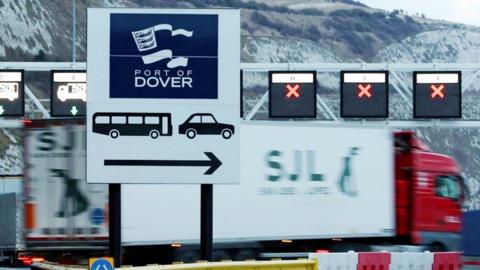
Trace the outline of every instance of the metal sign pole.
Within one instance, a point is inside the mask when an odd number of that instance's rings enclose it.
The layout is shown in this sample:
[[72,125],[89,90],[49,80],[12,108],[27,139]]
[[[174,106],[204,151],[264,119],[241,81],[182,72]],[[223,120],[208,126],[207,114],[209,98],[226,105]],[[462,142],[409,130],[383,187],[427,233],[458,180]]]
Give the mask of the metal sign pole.
[[75,65],[76,59],[76,0],[73,0],[72,9],[72,61]]
[[114,258],[114,267],[121,267],[122,248],[121,243],[121,184],[109,184],[109,252],[110,256]]
[[201,234],[200,238],[201,256],[201,260],[212,261],[213,257],[213,202],[213,184],[201,184]]
[[244,115],[243,110],[243,100],[244,102],[243,97],[243,70],[240,70],[240,117],[242,120]]

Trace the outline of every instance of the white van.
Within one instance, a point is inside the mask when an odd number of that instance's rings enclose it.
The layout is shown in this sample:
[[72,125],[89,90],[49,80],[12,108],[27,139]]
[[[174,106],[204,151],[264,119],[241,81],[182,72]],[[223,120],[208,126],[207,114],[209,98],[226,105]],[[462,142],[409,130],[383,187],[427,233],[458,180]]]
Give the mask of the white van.
[[58,88],[57,93],[57,97],[63,102],[70,99],[81,99],[81,100],[86,102],[86,83],[69,83],[66,85],[60,85]]

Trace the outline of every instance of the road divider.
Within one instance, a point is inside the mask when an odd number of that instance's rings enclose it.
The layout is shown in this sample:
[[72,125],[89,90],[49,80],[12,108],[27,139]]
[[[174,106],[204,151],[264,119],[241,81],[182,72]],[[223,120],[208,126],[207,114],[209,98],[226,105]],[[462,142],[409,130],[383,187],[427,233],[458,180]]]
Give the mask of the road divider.
[[[457,252],[405,252],[401,253],[379,252],[361,252],[357,253],[352,251],[341,253],[308,253],[308,259],[288,260],[255,261],[253,260],[245,261],[205,262],[164,265],[151,264],[144,266],[123,266],[115,270],[226,270],[406,270],[459,270],[461,266],[461,253]],[[32,269],[51,270],[72,270],[87,269],[87,266],[66,266],[48,262],[38,262],[32,264]]]

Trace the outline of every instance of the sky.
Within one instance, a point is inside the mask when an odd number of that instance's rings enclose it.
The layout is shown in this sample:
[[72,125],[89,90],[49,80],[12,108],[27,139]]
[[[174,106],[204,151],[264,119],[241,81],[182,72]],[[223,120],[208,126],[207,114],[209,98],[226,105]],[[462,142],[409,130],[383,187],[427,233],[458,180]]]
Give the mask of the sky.
[[473,25],[480,26],[480,0],[402,0],[398,1],[386,0],[360,0],[358,1],[374,8],[378,8],[390,11],[397,9],[407,10],[408,14],[423,13],[429,18],[449,21]]

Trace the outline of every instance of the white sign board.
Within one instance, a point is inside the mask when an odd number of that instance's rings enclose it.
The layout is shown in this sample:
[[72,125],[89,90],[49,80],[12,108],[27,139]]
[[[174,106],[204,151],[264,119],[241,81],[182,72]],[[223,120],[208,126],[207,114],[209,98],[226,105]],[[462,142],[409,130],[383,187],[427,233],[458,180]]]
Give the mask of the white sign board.
[[240,44],[240,10],[124,9],[88,9],[88,32],[87,81],[89,88],[87,102],[87,182],[94,183],[235,183],[239,180],[239,80]]

